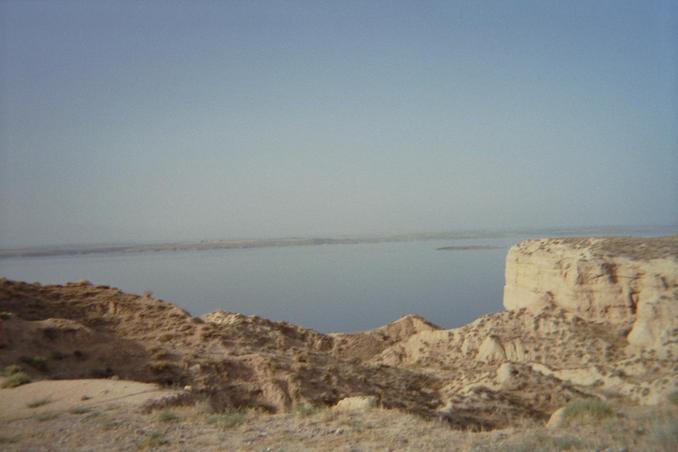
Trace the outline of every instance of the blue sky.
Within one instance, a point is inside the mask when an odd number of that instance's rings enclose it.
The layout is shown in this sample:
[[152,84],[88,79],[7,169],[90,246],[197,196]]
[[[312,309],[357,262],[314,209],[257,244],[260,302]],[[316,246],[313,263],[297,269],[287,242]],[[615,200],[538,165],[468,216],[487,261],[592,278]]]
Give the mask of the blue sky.
[[41,244],[441,231],[478,228],[678,224],[678,3],[669,1],[470,1],[466,2],[320,1],[51,1],[0,2],[0,247]]

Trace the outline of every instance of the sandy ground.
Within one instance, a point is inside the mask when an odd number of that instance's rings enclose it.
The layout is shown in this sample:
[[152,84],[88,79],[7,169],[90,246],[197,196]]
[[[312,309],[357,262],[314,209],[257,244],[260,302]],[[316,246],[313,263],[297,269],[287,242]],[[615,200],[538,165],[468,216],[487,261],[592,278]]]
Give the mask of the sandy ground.
[[157,385],[130,381],[102,379],[84,379],[82,380],[45,380],[31,383],[10,389],[0,389],[0,420],[4,421],[27,418],[44,413],[66,411],[81,407],[86,410],[100,409],[110,405],[137,407],[150,400],[166,397],[178,392],[174,390],[161,388]]

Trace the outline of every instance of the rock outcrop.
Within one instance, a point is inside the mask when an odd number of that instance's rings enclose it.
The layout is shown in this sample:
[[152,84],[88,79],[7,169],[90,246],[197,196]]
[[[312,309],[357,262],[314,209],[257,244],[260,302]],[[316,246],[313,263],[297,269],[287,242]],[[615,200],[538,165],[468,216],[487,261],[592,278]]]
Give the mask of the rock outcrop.
[[519,243],[510,249],[506,261],[506,281],[504,291],[504,307],[509,310],[525,308],[533,312],[551,304],[576,314],[586,320],[618,324],[630,323],[632,329],[628,337],[629,345],[653,349],[665,356],[678,356],[678,236],[656,238],[575,238],[532,240]]

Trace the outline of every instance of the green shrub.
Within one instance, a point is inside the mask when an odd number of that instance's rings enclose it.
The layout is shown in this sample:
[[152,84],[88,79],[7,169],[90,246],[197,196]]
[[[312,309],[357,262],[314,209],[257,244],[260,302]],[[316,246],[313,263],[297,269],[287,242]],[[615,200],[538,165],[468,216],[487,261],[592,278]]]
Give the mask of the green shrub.
[[589,398],[591,399],[581,399],[573,401],[566,405],[563,413],[564,418],[567,422],[589,420],[589,419],[600,420],[613,415],[613,411],[609,404],[599,399]]
[[30,382],[31,380],[29,376],[25,372],[19,371],[8,376],[2,383],[2,388],[13,388]]

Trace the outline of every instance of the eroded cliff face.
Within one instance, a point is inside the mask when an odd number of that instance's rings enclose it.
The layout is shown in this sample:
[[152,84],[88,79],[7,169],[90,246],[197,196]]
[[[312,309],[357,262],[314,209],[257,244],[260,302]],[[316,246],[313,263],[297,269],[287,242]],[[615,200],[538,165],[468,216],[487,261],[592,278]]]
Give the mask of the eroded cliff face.
[[678,354],[678,235],[668,237],[652,238],[568,238],[523,241],[510,249],[506,261],[506,279],[503,304],[507,310],[526,308],[533,313],[548,305],[553,305],[575,314],[586,320],[628,325],[631,329],[627,339],[631,346],[651,348],[664,355]]

